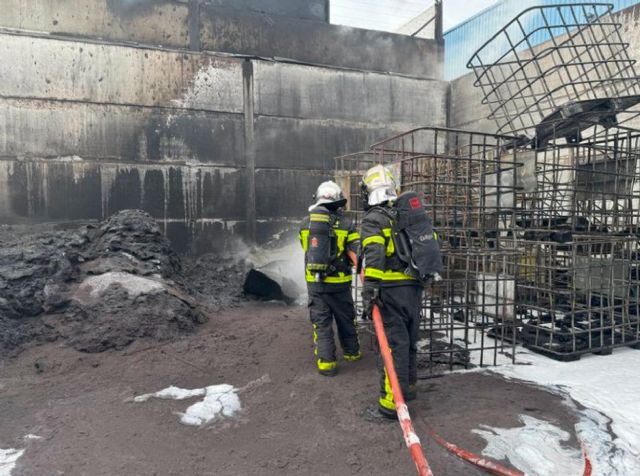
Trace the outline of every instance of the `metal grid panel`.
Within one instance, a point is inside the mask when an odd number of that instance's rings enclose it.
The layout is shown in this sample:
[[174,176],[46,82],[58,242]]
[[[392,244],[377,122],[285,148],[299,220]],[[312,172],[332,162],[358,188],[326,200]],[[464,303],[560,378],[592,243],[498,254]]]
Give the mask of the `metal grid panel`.
[[640,192],[638,181],[640,161],[640,131],[622,128],[603,128],[592,124],[592,138],[577,144],[567,144],[562,137],[551,141],[548,147],[535,153],[537,182],[535,188],[524,195],[521,210],[519,245],[523,249],[518,284],[518,311],[523,323],[521,339],[532,349],[562,360],[572,360],[587,352],[608,352],[614,347],[640,343],[640,329],[638,307],[639,292]]
[[[482,88],[485,102],[491,107],[491,117],[498,122],[499,132],[534,137],[534,128],[566,105],[578,101],[591,101],[585,108],[602,112],[616,113],[626,111],[617,119],[620,124],[638,115],[631,107],[639,102],[640,86],[633,62],[627,51],[628,44],[622,40],[621,26],[612,19],[612,5],[604,3],[570,3],[530,8],[525,10],[495,35],[473,55],[468,65],[476,74],[476,85]],[[571,110],[562,111],[563,118],[576,112]],[[540,40],[549,38],[545,43],[539,44]],[[616,99],[612,103],[606,99]]]
[[442,370],[469,366],[471,362],[482,365],[495,365],[500,352],[510,351],[512,357],[516,331],[515,290],[518,254],[515,232],[519,199],[518,175],[521,167],[515,146],[515,138],[437,128],[419,128],[391,138],[372,146],[371,151],[336,158],[336,178],[348,191],[351,209],[361,210],[359,199],[359,182],[367,168],[379,163],[390,166],[400,181],[400,189],[422,192],[439,238],[446,262],[442,281],[429,285],[423,304],[421,329],[425,338],[420,345],[421,376],[431,375]]
[[[445,80],[453,80],[468,73],[467,64],[468,60],[474,53],[478,46],[482,44],[522,10],[523,6],[522,0],[501,0],[469,19],[445,32],[444,37],[446,46],[445,51]],[[613,4],[614,16],[622,10],[637,4],[639,0],[611,0],[607,3]],[[537,0],[533,2],[523,2],[529,5],[550,5],[567,3],[567,1],[555,0]],[[543,32],[534,39],[535,46],[550,40],[547,32]],[[550,10],[550,18],[556,15],[554,10]]]

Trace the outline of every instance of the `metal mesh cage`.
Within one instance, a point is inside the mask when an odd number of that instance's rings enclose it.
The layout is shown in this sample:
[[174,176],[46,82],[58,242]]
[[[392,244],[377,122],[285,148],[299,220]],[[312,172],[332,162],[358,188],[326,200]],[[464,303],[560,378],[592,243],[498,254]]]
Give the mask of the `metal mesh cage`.
[[640,345],[640,163],[640,131],[621,127],[606,127],[591,123],[580,123],[591,134],[578,143],[568,143],[563,136],[549,137],[545,148],[522,148],[517,138],[438,128],[418,128],[375,144],[370,151],[336,158],[336,177],[349,198],[349,209],[357,218],[362,212],[359,183],[365,171],[377,163],[387,164],[399,179],[401,189],[422,192],[439,238],[445,260],[443,280],[428,287],[423,305],[421,328],[424,338],[420,345],[422,376],[471,364],[497,364],[499,357],[519,340],[533,350],[563,360],[574,359],[587,352],[606,353],[617,346]]
[[[491,108],[491,117],[498,122],[498,132],[526,136],[538,145],[546,143],[549,137],[560,137],[560,130],[567,141],[580,141],[580,120],[610,125],[627,121],[639,114],[633,108],[640,100],[640,87],[634,66],[621,35],[621,25],[615,22],[611,13],[612,5],[604,3],[567,3],[526,9],[489,40],[473,55],[468,64],[476,73],[476,85],[482,88],[484,101]],[[548,123],[553,123],[554,132],[548,130]]]
[[516,242],[517,208],[520,201],[518,184],[520,169],[514,138],[439,128],[419,128],[393,137],[372,146],[371,151],[336,158],[336,177],[351,195],[350,206],[360,211],[359,182],[367,168],[379,163],[387,164],[399,179],[401,191],[410,190],[422,192],[441,244],[445,261],[443,280],[428,286],[423,305],[421,328],[424,339],[420,342],[420,375],[431,375],[445,369],[466,367],[470,364],[495,365],[500,355],[514,346],[516,329],[515,308],[515,285],[519,250]]
[[639,178],[640,131],[618,127],[607,128],[591,124],[592,137],[577,144],[568,144],[561,138],[550,140],[546,148],[533,152],[531,169],[536,171],[530,188],[524,194],[519,213],[519,245],[522,251],[518,284],[518,311],[523,324],[521,338],[526,346],[556,358],[570,360],[586,352],[608,352],[616,346],[637,344],[640,340],[640,327],[638,309],[639,290],[640,198]]

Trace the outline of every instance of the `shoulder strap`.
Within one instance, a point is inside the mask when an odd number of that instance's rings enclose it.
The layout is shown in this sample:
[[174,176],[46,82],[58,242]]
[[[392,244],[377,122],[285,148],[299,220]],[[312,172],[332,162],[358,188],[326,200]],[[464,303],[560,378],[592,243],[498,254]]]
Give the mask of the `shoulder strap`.
[[390,226],[395,229],[397,227],[398,221],[398,217],[397,213],[394,208],[386,207],[379,207],[382,213],[388,218],[390,222]]
[[396,220],[396,217],[392,210],[388,207],[374,206],[367,211],[367,215],[368,214],[372,212],[377,211],[384,215],[388,218],[392,220]]

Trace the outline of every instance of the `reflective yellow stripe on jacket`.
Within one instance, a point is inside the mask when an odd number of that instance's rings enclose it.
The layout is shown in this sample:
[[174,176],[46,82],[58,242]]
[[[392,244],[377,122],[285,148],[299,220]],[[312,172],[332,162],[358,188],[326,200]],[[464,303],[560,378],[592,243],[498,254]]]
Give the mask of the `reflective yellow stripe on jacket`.
[[337,258],[341,257],[344,252],[345,247],[345,243],[347,239],[348,235],[348,230],[334,229],[335,235],[336,235],[337,247],[338,252],[337,253]]
[[396,281],[411,280],[415,280],[415,278],[400,271],[393,271],[389,270],[385,271],[369,267],[364,270],[364,277],[370,277],[374,279],[378,279],[384,281]]
[[[350,283],[352,280],[352,275],[339,272],[337,276],[327,276],[321,279],[323,283],[335,284]],[[315,278],[314,274],[306,270],[306,282],[315,282]]]
[[386,251],[386,255],[387,257],[392,256],[395,252],[395,246],[394,241],[392,238],[392,229],[390,228],[383,228],[382,231],[387,241]]
[[299,236],[303,250],[306,254],[306,252],[308,248],[308,243],[309,231],[308,229],[304,229],[300,231]]
[[387,243],[385,243],[385,238],[380,236],[372,236],[367,238],[362,241],[362,246],[365,247],[369,245],[374,243],[379,244],[383,246]]
[[329,222],[330,220],[330,216],[326,214],[318,213],[312,213],[310,216],[310,221],[321,222]]
[[[392,257],[395,253],[395,245],[392,236],[392,228],[383,228],[382,232],[384,236],[377,235],[369,236],[362,241],[363,248],[375,244],[380,245],[385,247],[385,251],[386,257]],[[366,267],[364,270],[364,276],[383,281],[398,281],[415,280],[415,278],[401,271],[383,270],[370,267]]]
[[[351,231],[339,228],[339,221],[333,227],[336,238],[337,250],[337,258],[343,257],[348,244],[352,243],[360,239],[359,233],[355,231]],[[352,277],[351,273],[338,272],[336,275],[323,277],[321,282],[331,284],[336,284],[351,283]],[[302,229],[299,233],[299,238],[303,249],[306,254],[307,251],[310,232],[309,229]],[[329,215],[320,213],[312,213],[309,217],[310,221],[323,222],[329,222],[331,219]],[[307,282],[315,282],[315,274],[306,269],[305,278]]]
[[362,243],[362,246],[365,247],[371,244],[379,244],[386,247],[386,257],[392,256],[395,252],[395,245],[391,235],[393,229],[389,228],[385,228],[381,231],[383,231],[384,236],[375,235],[365,238]]

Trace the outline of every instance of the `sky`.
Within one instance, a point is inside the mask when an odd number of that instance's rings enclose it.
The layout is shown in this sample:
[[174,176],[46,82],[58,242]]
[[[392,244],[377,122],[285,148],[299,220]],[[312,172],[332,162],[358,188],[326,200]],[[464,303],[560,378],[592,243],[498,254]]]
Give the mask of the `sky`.
[[[330,0],[331,23],[354,26],[364,28],[393,31],[414,17],[433,4],[433,0]],[[444,0],[444,31],[460,23],[499,0]]]
[[444,31],[461,23],[472,16],[497,2],[499,0],[444,0],[444,10],[443,15]]

